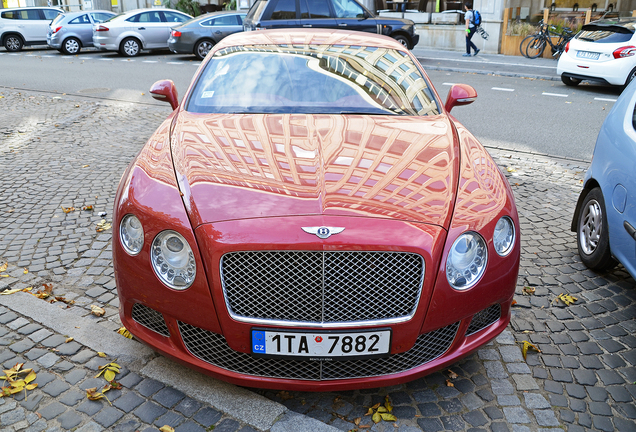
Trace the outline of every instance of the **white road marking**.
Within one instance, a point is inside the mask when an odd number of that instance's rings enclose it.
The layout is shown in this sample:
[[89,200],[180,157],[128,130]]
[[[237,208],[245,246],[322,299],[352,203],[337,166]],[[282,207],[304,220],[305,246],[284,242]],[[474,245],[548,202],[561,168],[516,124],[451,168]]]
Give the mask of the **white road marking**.
[[75,57],[72,56],[62,56],[63,59],[71,59]]
[[617,101],[617,99],[605,98],[603,98],[595,97],[594,100],[602,101],[615,102]]
[[167,62],[167,64],[171,64],[178,65],[185,64],[182,62]]
[[37,55],[33,54],[27,54],[24,56],[31,57],[37,57]]
[[501,91],[505,91],[512,92],[515,90],[513,89],[508,88],[492,87],[492,90]]
[[145,63],[158,63],[158,61],[146,60],[142,61]]
[[472,59],[470,60],[458,58],[454,58],[442,57],[438,58],[434,57],[429,57],[419,56],[425,60],[434,60],[449,61],[462,62],[481,63],[485,63],[497,65],[522,66],[526,68],[535,68],[552,69],[556,69],[556,66],[547,66],[537,65],[522,63],[509,63],[503,62],[489,61],[484,59],[480,60]]
[[568,95],[566,94],[562,94],[552,93],[544,92],[541,94],[547,96],[564,97],[568,97]]
[[99,58],[99,60],[104,61],[113,61],[113,59],[107,58]]
[[454,83],[444,83],[441,85],[450,86],[452,86],[456,84]]
[[9,53],[10,56],[18,56],[22,54],[14,53]]

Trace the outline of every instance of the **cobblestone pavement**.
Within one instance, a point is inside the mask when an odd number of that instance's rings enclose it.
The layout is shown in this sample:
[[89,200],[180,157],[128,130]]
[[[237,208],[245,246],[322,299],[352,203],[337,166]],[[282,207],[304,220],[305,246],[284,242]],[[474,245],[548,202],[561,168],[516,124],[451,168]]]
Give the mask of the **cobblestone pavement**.
[[[569,231],[570,220],[587,163],[489,148],[514,188],[522,226],[522,260],[512,323],[495,341],[450,368],[458,376],[451,379],[449,371],[442,371],[401,386],[336,393],[253,391],[285,405],[292,412],[300,413],[343,430],[356,429],[355,421],[360,417],[360,430],[404,432],[454,430],[529,431],[544,430],[636,431],[636,339],[633,335],[636,325],[636,284],[621,267],[601,275],[587,270],[578,259],[574,234]],[[7,261],[9,277],[0,278],[0,290],[52,284],[54,294],[76,302],[67,311],[113,332],[120,327],[110,251],[111,231],[95,232],[102,210],[109,221],[114,191],[122,171],[169,111],[161,107],[126,104],[99,104],[72,97],[0,91],[0,168],[0,265]],[[0,361],[6,369],[21,361],[37,369],[39,387],[24,400],[21,396],[0,399],[0,430],[108,430],[119,431],[152,430],[163,423],[178,426],[176,431],[203,430],[215,424],[215,431],[248,431],[252,428],[233,416],[153,379],[136,372],[126,363],[117,378],[125,388],[106,393],[112,403],[87,401],[83,390],[96,384],[95,368],[114,359],[97,357],[96,351],[74,341],[66,343],[66,337],[0,305]],[[389,396],[398,422],[373,424],[365,414],[369,407]],[[529,352],[525,362],[520,351],[523,340],[537,344],[542,353]],[[579,300],[568,307],[554,300],[560,293],[570,293]],[[105,308],[105,317],[97,318],[89,313],[91,304]],[[525,286],[535,287],[535,295],[522,295]],[[77,210],[65,214],[61,207],[73,207]],[[92,204],[93,212],[80,210]]]

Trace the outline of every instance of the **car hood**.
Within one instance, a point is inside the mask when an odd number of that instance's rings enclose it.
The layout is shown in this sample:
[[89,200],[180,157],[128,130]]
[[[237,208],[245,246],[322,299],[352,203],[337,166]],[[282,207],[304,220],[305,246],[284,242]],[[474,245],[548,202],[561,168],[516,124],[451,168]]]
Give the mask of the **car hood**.
[[179,114],[172,131],[171,146],[177,181],[193,227],[212,222],[243,219],[305,215],[331,215],[384,218],[426,223],[448,228],[456,193],[459,166],[458,147],[455,129],[446,115],[418,117],[353,115],[269,114],[196,114],[183,111]]

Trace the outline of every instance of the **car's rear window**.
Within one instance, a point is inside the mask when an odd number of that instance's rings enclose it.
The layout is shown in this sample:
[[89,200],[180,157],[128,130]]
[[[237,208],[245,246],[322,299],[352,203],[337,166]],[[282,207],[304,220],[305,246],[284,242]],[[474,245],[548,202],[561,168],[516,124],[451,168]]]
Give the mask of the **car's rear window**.
[[609,43],[620,43],[629,41],[632,37],[634,33],[634,29],[632,24],[631,28],[617,25],[600,25],[592,23],[584,26],[580,32],[576,36],[577,39],[588,42]]
[[216,52],[197,81],[186,107],[187,111],[198,113],[304,113],[347,114],[352,113],[398,115],[431,115],[439,113],[438,105],[429,85],[407,53],[392,49],[355,46],[343,46],[269,45],[230,47]]

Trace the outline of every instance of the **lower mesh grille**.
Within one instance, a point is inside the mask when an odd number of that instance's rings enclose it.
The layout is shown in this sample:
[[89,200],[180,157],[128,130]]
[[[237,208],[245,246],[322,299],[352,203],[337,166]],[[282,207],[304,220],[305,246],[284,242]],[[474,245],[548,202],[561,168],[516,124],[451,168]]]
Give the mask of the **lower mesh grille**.
[[385,358],[342,361],[309,361],[255,358],[248,354],[231,350],[223,336],[180,322],[179,327],[184,344],[191,353],[198,358],[213,365],[230,371],[250,375],[274,378],[312,380],[327,380],[370,377],[392,374],[409,370],[438,358],[448,350],[456,336],[459,322],[419,336],[414,346],[408,351]]
[[162,314],[142,304],[137,303],[133,305],[132,312],[132,319],[141,325],[166,337],[171,336]]
[[500,318],[501,314],[501,308],[499,304],[495,304],[481,311],[474,315],[468,328],[466,332],[466,336],[471,335],[489,326],[494,323]]

